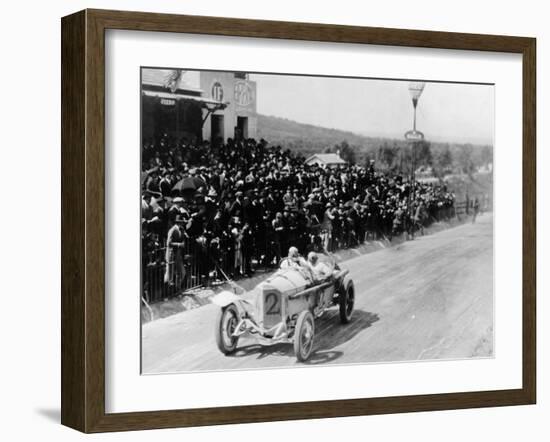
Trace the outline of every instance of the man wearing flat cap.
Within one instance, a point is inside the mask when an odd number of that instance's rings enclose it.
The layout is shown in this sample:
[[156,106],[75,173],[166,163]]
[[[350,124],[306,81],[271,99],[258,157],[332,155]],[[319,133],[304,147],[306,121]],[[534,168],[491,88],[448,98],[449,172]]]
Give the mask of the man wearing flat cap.
[[172,204],[168,210],[167,215],[168,213],[168,221],[170,228],[175,222],[176,217],[180,215],[186,218],[188,218],[189,215],[187,211],[184,207],[184,199],[181,197],[177,197],[172,200]]
[[230,210],[230,214],[232,217],[237,216],[242,216],[243,205],[242,196],[243,196],[243,192],[238,190],[235,194],[235,200],[231,206]]

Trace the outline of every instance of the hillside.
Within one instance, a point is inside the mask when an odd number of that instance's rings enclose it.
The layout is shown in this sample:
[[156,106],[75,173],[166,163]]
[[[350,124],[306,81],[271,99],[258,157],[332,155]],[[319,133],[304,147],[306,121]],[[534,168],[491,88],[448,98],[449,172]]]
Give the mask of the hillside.
[[258,138],[263,138],[268,141],[272,145],[281,145],[305,156],[324,151],[327,148],[331,148],[345,140],[359,152],[367,152],[375,149],[382,139],[371,138],[356,134],[351,132],[321,127],[272,116],[258,114]]
[[[403,139],[366,136],[351,132],[305,124],[283,118],[258,114],[257,137],[266,139],[271,145],[280,145],[306,157],[315,153],[340,150],[343,142],[348,145],[344,149],[351,153],[352,161],[358,164],[363,164],[370,159],[376,159],[378,169],[399,170],[405,172],[411,161],[411,154],[410,145]],[[418,146],[415,154],[417,167],[422,166],[433,166],[437,175],[442,176],[453,172],[470,174],[480,167],[492,164],[492,155],[493,147],[489,145],[474,145],[470,143],[449,143],[427,140],[422,146]]]

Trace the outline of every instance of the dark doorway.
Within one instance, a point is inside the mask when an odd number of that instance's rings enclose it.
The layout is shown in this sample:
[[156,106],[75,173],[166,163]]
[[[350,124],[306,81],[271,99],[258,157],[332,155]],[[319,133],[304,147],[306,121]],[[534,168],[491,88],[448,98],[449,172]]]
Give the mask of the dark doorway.
[[248,118],[246,117],[237,117],[237,129],[235,134],[235,138],[240,139],[244,139],[248,138]]
[[224,140],[224,116],[222,115],[212,115],[211,118],[211,140],[214,141],[218,139]]

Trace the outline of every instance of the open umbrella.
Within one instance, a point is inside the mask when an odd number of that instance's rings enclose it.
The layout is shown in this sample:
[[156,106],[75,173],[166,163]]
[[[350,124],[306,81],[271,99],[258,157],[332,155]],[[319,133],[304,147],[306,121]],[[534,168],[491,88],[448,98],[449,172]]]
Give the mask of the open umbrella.
[[144,171],[141,172],[141,184],[144,185],[147,179],[151,173],[160,171],[158,166],[156,166],[148,170]]
[[172,191],[175,192],[194,192],[201,187],[206,187],[206,183],[201,178],[197,177],[185,177],[179,181],[173,186]]

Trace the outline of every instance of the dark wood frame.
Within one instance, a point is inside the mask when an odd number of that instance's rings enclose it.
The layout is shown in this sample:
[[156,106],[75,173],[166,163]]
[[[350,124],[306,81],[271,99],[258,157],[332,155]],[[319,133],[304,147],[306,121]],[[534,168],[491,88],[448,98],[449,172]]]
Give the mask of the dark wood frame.
[[[62,396],[61,419],[63,424],[85,432],[96,432],[332,417],[527,404],[535,404],[536,396],[536,71],[536,40],[532,38],[331,25],[99,10],[86,10],[62,18],[62,338]],[[105,303],[104,299],[105,199],[105,83],[105,29],[119,29],[336,42],[514,53],[522,54],[523,76],[523,385],[520,389],[341,400],[214,408],[105,414]]]

